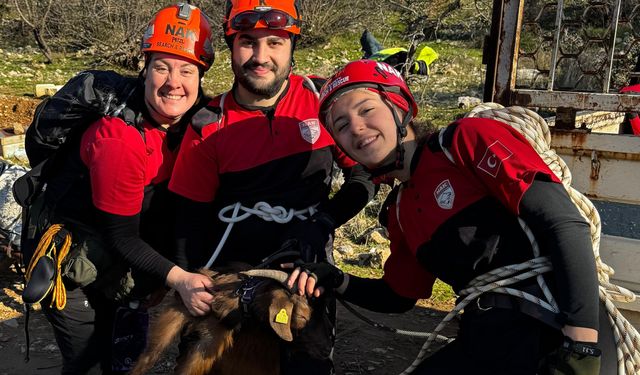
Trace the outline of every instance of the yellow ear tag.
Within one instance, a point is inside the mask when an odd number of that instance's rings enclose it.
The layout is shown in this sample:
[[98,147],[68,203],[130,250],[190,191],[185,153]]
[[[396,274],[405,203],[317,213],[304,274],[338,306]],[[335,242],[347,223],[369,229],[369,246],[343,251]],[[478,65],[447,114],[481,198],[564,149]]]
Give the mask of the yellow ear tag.
[[276,323],[287,324],[289,319],[289,318],[285,309],[283,307],[276,316],[275,321]]

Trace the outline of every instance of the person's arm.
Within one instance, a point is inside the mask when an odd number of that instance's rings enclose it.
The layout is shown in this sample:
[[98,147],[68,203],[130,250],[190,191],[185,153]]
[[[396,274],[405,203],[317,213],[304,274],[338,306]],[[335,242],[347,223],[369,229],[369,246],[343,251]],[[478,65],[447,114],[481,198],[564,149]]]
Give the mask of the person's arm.
[[520,203],[520,216],[532,230],[541,248],[550,256],[553,266],[553,273],[557,288],[557,301],[566,320],[563,332],[575,341],[597,342],[599,301],[598,292],[598,283],[589,225],[580,214],[561,184],[536,179],[524,194]]
[[[414,307],[417,299],[404,297],[396,293],[384,279],[361,278],[350,274],[345,274],[337,267],[325,262],[303,264],[293,270],[288,280],[288,287],[292,288],[296,284],[299,295],[320,296],[327,289],[332,289],[346,301],[357,305],[371,311],[386,313],[403,313]],[[289,263],[288,267],[293,266]]]
[[139,230],[140,214],[127,216],[112,214],[98,209],[98,217],[105,240],[108,246],[123,258],[128,264],[137,269],[153,276],[160,282],[177,291],[180,295],[188,310],[194,315],[203,315],[210,311],[211,294],[205,290],[213,285],[211,279],[201,274],[187,272],[160,254],[139,237]]
[[323,211],[330,215],[335,223],[335,227],[341,226],[361,211],[377,192],[378,188],[371,180],[371,175],[361,165],[357,164],[350,167],[342,169],[345,180],[341,187],[329,201],[322,207]]
[[375,195],[377,188],[370,180],[370,174],[359,165],[354,165],[343,169],[345,181],[338,192],[327,202],[318,207],[318,211],[307,220],[297,223],[291,227],[286,235],[282,247],[287,246],[293,240],[299,250],[302,260],[306,262],[326,259],[325,248],[330,236],[336,228],[343,224],[358,213]]
[[140,221],[140,214],[127,216],[112,214],[98,209],[98,219],[106,244],[125,260],[129,264],[136,269],[153,276],[160,282],[164,282],[170,270],[175,264],[160,254],[144,241],[140,237],[139,233]]
[[[453,123],[450,131],[445,131],[443,144],[453,155],[454,163],[462,168],[463,172],[472,174],[483,187],[515,215],[519,216],[530,226],[543,251],[550,256],[554,267],[554,276],[558,285],[557,299],[566,318],[565,334],[580,341],[597,338],[598,318],[598,285],[588,225],[580,215],[557,178],[525,138],[516,129],[495,120],[466,118]],[[576,331],[576,327],[584,328]]]

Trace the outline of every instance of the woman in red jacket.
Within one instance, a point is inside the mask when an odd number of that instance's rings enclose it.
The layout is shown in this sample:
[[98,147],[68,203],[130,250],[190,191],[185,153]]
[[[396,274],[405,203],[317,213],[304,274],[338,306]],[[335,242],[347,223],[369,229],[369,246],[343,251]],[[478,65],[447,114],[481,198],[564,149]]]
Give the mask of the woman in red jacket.
[[[419,109],[400,73],[387,64],[361,59],[348,64],[327,81],[321,91],[321,120],[347,154],[379,176],[399,181],[387,199],[379,217],[388,230],[392,252],[384,267],[382,279],[366,279],[344,274],[329,264],[304,264],[293,272],[290,282],[311,295],[319,295],[324,288],[335,288],[344,299],[374,311],[399,312],[409,310],[419,298],[429,298],[435,277],[450,284],[457,293],[463,290],[477,277],[504,266],[523,263],[540,256],[548,256],[554,270],[544,273],[545,284],[533,277],[508,286],[519,294],[534,297],[527,299],[494,291],[483,293],[465,307],[457,339],[425,360],[413,374],[570,374],[599,374],[601,351],[597,348],[599,316],[598,285],[588,223],[583,219],[559,181],[524,137],[511,127],[495,120],[470,118],[456,121],[440,131],[426,134],[412,123]],[[553,298],[546,297],[542,284],[549,285]],[[538,369],[540,361],[549,363]],[[531,302],[538,297],[543,303]]]
[[53,328],[63,359],[62,374],[85,374],[99,364],[103,373],[118,373],[127,370],[144,346],[147,318],[139,303],[153,290],[164,286],[174,288],[194,315],[208,313],[212,296],[204,291],[213,284],[206,276],[183,270],[172,261],[174,212],[172,208],[173,200],[167,188],[182,136],[193,114],[208,101],[202,98],[201,78],[214,61],[210,21],[199,8],[186,4],[177,4],[160,9],[150,22],[143,37],[141,50],[145,55],[145,65],[139,77],[138,84],[126,102],[129,109],[137,113],[132,124],[115,115],[103,117],[94,123],[70,146],[62,167],[49,181],[45,193],[45,201],[53,210],[53,222],[62,224],[97,269],[96,279],[78,286],[69,271],[62,274],[67,290],[66,307],[59,309],[50,303],[50,297],[42,302],[43,309]]

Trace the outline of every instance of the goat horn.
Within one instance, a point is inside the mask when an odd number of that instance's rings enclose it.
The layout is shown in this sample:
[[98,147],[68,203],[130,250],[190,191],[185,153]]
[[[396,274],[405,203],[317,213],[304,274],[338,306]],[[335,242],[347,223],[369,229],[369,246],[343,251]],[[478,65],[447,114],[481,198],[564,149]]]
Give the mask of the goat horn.
[[285,272],[279,270],[267,269],[255,269],[251,270],[240,272],[248,276],[259,277],[263,277],[273,279],[277,281],[286,286],[286,281],[290,275]]

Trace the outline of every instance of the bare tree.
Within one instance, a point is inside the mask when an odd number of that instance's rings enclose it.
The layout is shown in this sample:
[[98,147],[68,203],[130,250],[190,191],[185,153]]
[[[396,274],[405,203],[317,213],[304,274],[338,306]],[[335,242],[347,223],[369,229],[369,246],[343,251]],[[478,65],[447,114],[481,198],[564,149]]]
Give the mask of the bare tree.
[[53,0],[14,0],[15,7],[20,17],[31,29],[38,47],[43,54],[46,60],[45,62],[48,64],[53,62],[51,51],[43,36],[44,31],[46,27]]

